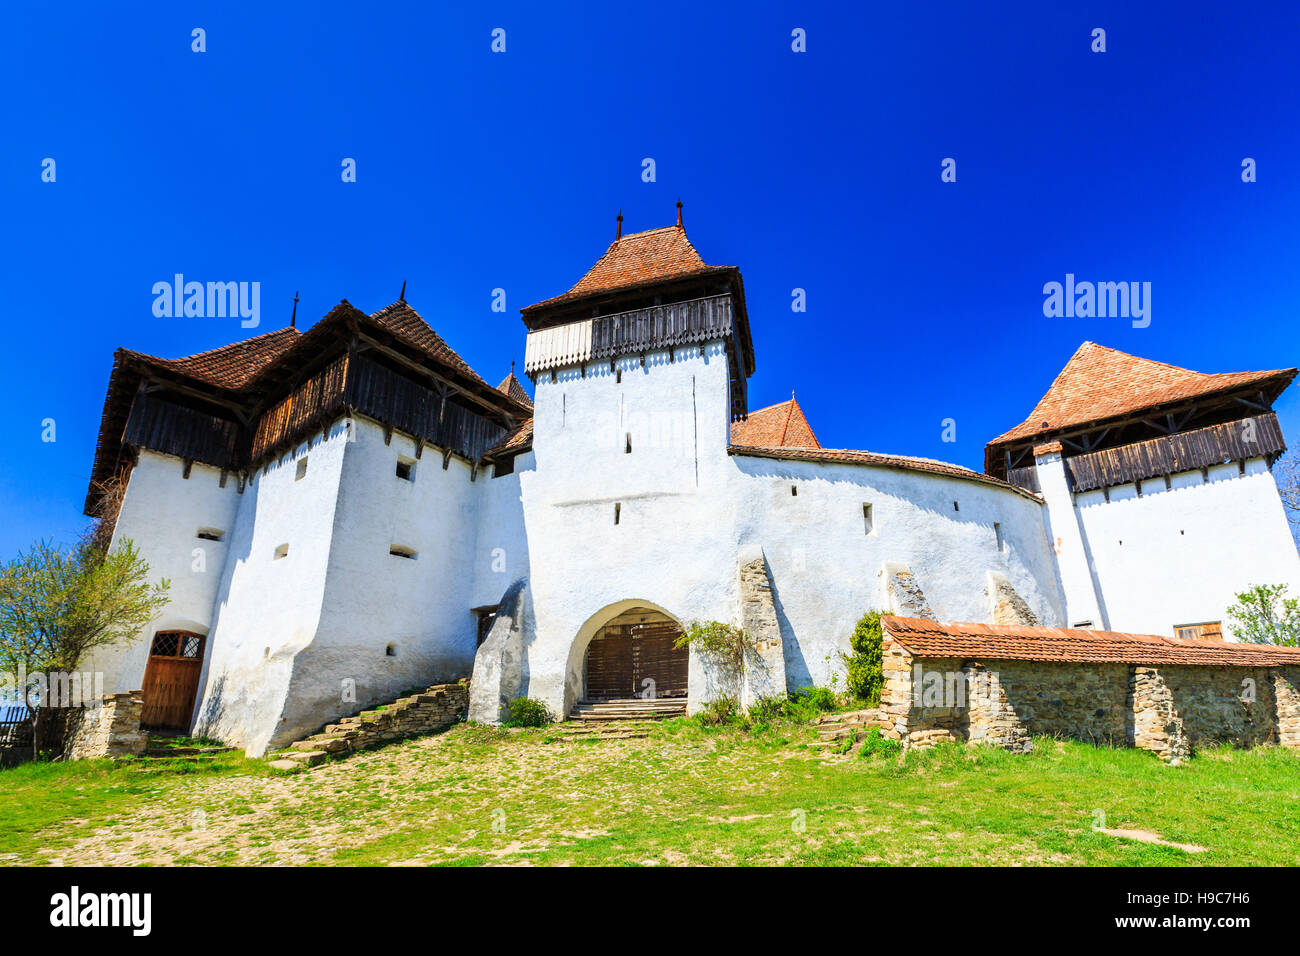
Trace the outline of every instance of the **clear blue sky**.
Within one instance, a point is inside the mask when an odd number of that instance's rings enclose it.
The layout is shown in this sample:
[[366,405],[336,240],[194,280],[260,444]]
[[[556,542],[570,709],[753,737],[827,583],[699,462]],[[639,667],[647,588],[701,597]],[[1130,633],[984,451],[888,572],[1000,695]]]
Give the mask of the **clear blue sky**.
[[[629,232],[671,223],[680,194],[688,232],[707,262],[742,267],[757,356],[752,408],[797,395],[823,445],[936,457],[981,469],[983,443],[1022,419],[1084,339],[1207,372],[1295,366],[1300,206],[1300,13],[1293,4],[1035,3],[828,4],[588,4],[491,3],[452,13],[441,4],[263,3],[9,5],[0,19],[2,263],[6,309],[0,466],[0,558],[42,536],[75,536],[115,346],[172,357],[247,337],[235,319],[155,319],[151,286],[179,272],[192,279],[262,282],[262,332],[286,325],[295,289],[302,327],[345,298],[370,312],[393,300],[405,278],[409,300],[483,377],[495,382],[524,351],[518,308],[566,290],[606,248],[620,207]],[[1087,279],[1152,282],[1152,325],[1136,330],[1124,319],[1044,318],[1042,285],[1070,272]],[[1287,436],[1300,441],[1300,401],[1294,388],[1278,404]],[[508,314],[490,311],[492,288],[507,289]],[[1241,183],[1242,158],[1258,160],[1258,183]],[[940,183],[942,158],[956,158],[958,182]],[[807,289],[808,312],[791,313],[792,288]],[[1107,53],[1090,52],[1092,28],[1106,28]],[[357,159],[358,182],[341,182],[342,158]],[[191,53],[192,28],[206,29],[207,53]],[[656,159],[657,183],[641,182],[642,158]],[[941,442],[941,420],[955,418],[958,442]],[[494,27],[506,29],[506,54],[489,50]],[[791,52],[793,28],[807,30],[807,53]],[[56,419],[57,442],[41,442],[42,419]],[[57,182],[41,182],[43,158],[56,159]]]

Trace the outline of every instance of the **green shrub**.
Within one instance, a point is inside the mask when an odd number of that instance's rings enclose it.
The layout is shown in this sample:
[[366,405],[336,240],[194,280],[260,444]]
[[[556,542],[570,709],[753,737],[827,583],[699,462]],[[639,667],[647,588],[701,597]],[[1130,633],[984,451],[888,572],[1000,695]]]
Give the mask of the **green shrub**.
[[706,705],[696,716],[697,721],[708,728],[734,722],[741,714],[740,702],[734,697],[723,697]]
[[866,758],[897,756],[902,750],[901,742],[883,737],[879,728],[872,727],[868,730],[864,738],[858,757]]
[[507,727],[542,727],[552,722],[553,718],[547,707],[543,702],[527,697],[519,697],[510,701],[508,707],[508,719],[504,722]]
[[879,703],[882,682],[883,634],[880,622],[881,612],[871,609],[859,621],[850,640],[852,653],[843,656],[847,669],[847,683],[850,693],[856,698],[870,704]]

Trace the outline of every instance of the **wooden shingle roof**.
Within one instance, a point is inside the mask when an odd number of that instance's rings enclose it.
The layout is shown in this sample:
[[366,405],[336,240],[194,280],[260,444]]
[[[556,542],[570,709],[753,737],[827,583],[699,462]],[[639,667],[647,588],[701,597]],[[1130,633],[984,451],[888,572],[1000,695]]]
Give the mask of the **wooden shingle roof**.
[[166,370],[222,388],[236,389],[244,385],[283,354],[298,341],[300,334],[296,328],[291,327],[260,335],[225,346],[176,359],[167,359],[126,349],[119,349],[118,354],[157,368]]
[[816,449],[822,448],[794,396],[788,401],[751,412],[746,419],[731,423],[731,445],[777,448],[786,447]]
[[513,368],[507,377],[497,386],[497,390],[507,395],[518,402],[532,408],[533,403],[526,390],[514,373]]
[[690,241],[680,224],[623,236],[615,240],[591,268],[565,293],[522,309],[525,316],[536,311],[606,293],[641,288],[668,281],[736,272],[735,267],[711,266],[705,263]]
[[1138,357],[1088,341],[1083,343],[1070,359],[1026,420],[989,442],[990,447],[1036,438],[1045,442],[1049,436],[1065,429],[1108,420],[1169,404],[1247,386],[1256,386],[1269,393],[1270,401],[1296,376],[1296,368],[1266,371],[1206,374]]
[[925,658],[962,658],[1081,663],[1123,663],[1153,665],[1256,666],[1300,665],[1300,648],[1228,642],[1187,640],[1173,637],[1092,630],[958,622],[946,623],[923,619],[888,616],[881,618],[882,627],[889,636],[913,656]]

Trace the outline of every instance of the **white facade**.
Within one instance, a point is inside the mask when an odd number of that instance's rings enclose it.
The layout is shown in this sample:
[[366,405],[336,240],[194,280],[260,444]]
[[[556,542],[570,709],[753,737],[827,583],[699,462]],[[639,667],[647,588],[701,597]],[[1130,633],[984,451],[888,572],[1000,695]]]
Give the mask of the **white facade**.
[[1224,621],[1224,637],[1230,637],[1226,608],[1236,603],[1235,595],[1257,584],[1287,584],[1292,594],[1300,593],[1300,561],[1273,477],[1263,457],[1171,475],[1167,487],[1164,477],[1076,495],[1044,479],[1044,457],[1039,456],[1039,470],[1055,536],[1068,622],[1130,633],[1172,634],[1175,626]]
[[[194,730],[260,753],[313,732],[333,719],[431,682],[468,677],[476,669],[476,608],[496,606],[513,585],[521,597],[512,624],[518,658],[491,668],[511,675],[511,692],[543,700],[561,716],[583,697],[585,648],[602,625],[633,606],[657,609],[683,624],[695,620],[740,621],[739,566],[761,555],[767,565],[789,689],[842,681],[850,633],[867,609],[893,610],[886,569],[907,568],[940,621],[991,621],[990,581],[1005,579],[1040,622],[1166,634],[1177,624],[1222,619],[1233,594],[1254,583],[1287,582],[1300,592],[1300,565],[1271,475],[1262,459],[1212,469],[1207,483],[1199,473],[1122,489],[1072,496],[1056,455],[1039,456],[1041,498],[974,474],[962,478],[915,466],[784,459],[728,451],[731,401],[726,340],[565,367],[537,376],[532,445],[503,477],[429,446],[418,460],[414,441],[364,418],[343,419],[240,482],[198,464],[185,479],[180,460],[144,451],[132,475],[115,535],[135,539],[154,573],[172,578],[172,604],[135,644],[95,661],[114,691],[140,687],[152,633],[172,627],[208,635]],[[712,692],[692,661],[689,703],[697,708]],[[220,542],[195,539],[200,527],[224,532]]]

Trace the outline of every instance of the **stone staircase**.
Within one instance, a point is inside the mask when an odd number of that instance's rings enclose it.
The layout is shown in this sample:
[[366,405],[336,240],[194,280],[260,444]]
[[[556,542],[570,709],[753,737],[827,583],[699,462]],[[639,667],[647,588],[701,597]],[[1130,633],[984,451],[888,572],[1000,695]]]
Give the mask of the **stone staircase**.
[[425,690],[326,725],[322,731],[294,743],[269,764],[272,768],[292,772],[322,763],[333,757],[341,757],[376,744],[434,732],[464,719],[468,704],[468,683],[432,685]]
[[811,746],[836,750],[847,747],[847,753],[860,748],[860,740],[870,728],[888,729],[892,724],[878,707],[856,711],[824,715],[815,722],[820,739]]
[[569,714],[569,719],[576,721],[601,721],[663,719],[686,715],[686,698],[665,698],[645,700],[634,698],[632,699],[597,702],[579,702]]

